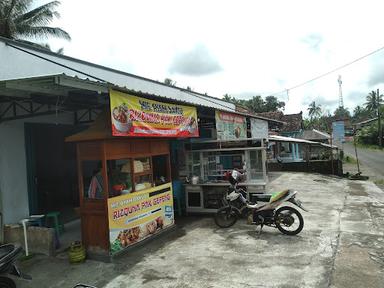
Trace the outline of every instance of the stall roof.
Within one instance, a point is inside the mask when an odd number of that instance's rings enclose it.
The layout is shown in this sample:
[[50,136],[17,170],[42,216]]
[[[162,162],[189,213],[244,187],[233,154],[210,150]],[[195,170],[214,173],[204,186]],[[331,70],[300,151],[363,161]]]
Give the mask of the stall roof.
[[[121,71],[52,52],[46,49],[31,45],[21,42],[0,37],[0,55],[2,55],[2,68],[0,71],[0,92],[3,92],[1,88],[7,87],[8,80],[17,80],[18,87],[13,86],[15,90],[19,87],[32,88],[47,92],[50,88],[54,88],[56,92],[61,92],[65,94],[65,89],[56,86],[67,86],[67,88],[74,88],[68,84],[73,84],[76,80],[79,88],[83,85],[94,85],[98,86],[97,92],[113,87],[134,93],[151,95],[180,102],[188,103],[193,105],[207,107],[269,121],[281,122],[251,114],[240,112],[236,110],[236,105],[221,99],[179,87],[170,85],[157,81]],[[48,82],[45,82],[43,87],[38,87],[38,82],[42,80],[48,80],[51,76],[55,86],[46,86]],[[17,91],[12,91],[8,91],[9,96],[15,96]],[[28,86],[19,86],[24,83]],[[24,92],[29,90],[21,89]]]
[[282,136],[276,135],[271,135],[268,137],[270,141],[285,142],[300,143],[305,144],[316,145],[330,148],[337,149],[338,149],[338,147],[334,145],[331,145],[323,143],[312,141],[301,139],[289,137]]

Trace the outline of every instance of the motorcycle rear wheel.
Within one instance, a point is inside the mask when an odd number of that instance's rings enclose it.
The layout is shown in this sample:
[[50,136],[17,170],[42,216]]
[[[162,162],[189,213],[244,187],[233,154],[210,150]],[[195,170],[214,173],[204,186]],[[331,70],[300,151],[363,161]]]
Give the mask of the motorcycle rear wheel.
[[217,211],[214,217],[214,222],[215,220],[216,225],[222,228],[228,228],[232,226],[237,222],[237,217],[238,219],[236,212],[232,210],[228,205],[227,207],[223,207],[217,210]]
[[7,277],[1,276],[0,277],[0,288],[16,288],[16,286],[15,282],[11,279]]
[[[303,217],[299,211],[292,207],[286,206],[279,208],[275,213],[275,218],[274,216],[276,228],[280,229],[278,230],[284,234],[294,236],[292,235],[297,235],[303,229],[304,223]],[[288,228],[291,228],[294,223],[297,222],[294,216],[292,215],[296,216],[299,223],[298,227],[293,230],[289,230]]]

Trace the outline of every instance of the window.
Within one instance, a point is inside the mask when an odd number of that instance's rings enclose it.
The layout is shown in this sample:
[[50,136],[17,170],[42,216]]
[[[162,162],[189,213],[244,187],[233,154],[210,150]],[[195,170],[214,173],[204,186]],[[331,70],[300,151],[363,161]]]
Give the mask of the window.
[[113,197],[132,192],[133,188],[132,181],[131,163],[131,159],[120,159],[116,160],[108,160],[107,163],[108,170],[109,188],[109,197]]

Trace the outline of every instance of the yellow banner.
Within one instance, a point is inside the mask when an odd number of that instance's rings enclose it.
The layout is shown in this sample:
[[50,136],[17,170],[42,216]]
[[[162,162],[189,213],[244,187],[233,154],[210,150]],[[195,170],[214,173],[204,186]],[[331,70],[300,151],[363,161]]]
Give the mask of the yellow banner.
[[171,182],[159,186],[148,189],[144,191],[132,193],[108,199],[108,212],[110,235],[110,253],[114,254],[135,243],[139,242],[164,228],[174,224],[174,216],[173,205],[172,186]]
[[165,103],[134,96],[110,89],[110,102],[112,129],[112,135],[117,136],[161,137],[199,137],[196,108],[187,106]]

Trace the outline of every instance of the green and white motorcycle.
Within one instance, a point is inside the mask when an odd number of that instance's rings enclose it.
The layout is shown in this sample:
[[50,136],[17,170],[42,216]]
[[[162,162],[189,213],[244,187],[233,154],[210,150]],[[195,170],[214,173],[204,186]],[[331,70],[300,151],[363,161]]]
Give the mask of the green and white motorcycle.
[[261,204],[252,204],[245,200],[244,193],[246,192],[237,186],[238,183],[235,183],[224,197],[223,200],[223,207],[219,208],[214,217],[215,223],[222,228],[228,228],[235,224],[239,217],[247,217],[248,225],[261,225],[260,232],[261,232],[264,225],[277,228],[284,234],[293,235],[300,233],[304,225],[304,221],[300,212],[291,206],[283,205],[283,203],[289,202],[306,211],[303,207],[300,200],[296,198],[297,191],[291,190],[286,190],[272,194],[262,194],[255,196],[255,200],[259,202],[265,202]]

